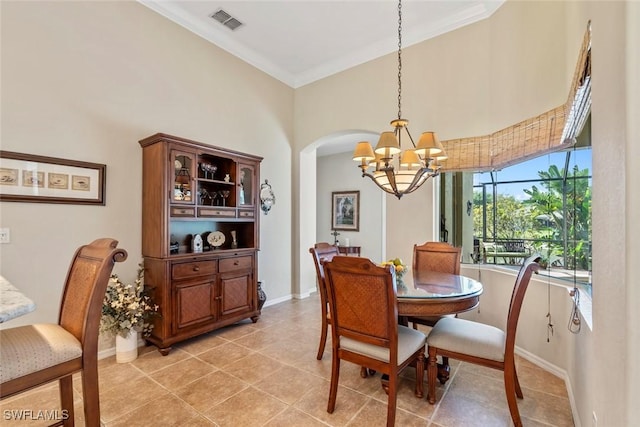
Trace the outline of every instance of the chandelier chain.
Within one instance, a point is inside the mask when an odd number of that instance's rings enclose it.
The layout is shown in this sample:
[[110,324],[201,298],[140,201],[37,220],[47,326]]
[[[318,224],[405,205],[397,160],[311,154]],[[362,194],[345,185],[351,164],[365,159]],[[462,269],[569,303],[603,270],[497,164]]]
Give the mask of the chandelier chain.
[[398,4],[398,119],[401,119],[402,114],[401,111],[401,101],[402,83],[401,79],[402,75],[402,60],[401,56],[402,50],[402,9],[401,0],[400,0]]
[[[403,195],[411,193],[419,188],[427,179],[437,176],[441,168],[440,162],[446,159],[446,155],[434,132],[423,132],[416,146],[408,127],[408,120],[402,118],[402,0],[397,0],[398,45],[397,56],[397,94],[398,114],[397,119],[390,121],[394,131],[385,131],[381,133],[376,148],[372,147],[370,142],[364,141],[358,143],[354,152],[353,160],[359,161],[362,172],[362,177],[368,177],[383,191],[400,199]],[[402,151],[402,140],[406,136],[412,147]],[[371,166],[375,166],[375,170],[371,173],[366,170]]]

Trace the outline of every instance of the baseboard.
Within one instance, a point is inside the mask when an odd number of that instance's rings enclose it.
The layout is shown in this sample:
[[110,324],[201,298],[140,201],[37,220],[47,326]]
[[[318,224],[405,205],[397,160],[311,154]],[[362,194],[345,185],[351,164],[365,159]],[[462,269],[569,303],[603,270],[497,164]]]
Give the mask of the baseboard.
[[571,408],[574,424],[575,427],[581,427],[581,424],[570,380],[566,370],[560,368],[539,357],[534,354],[516,346],[515,353],[520,356],[539,367],[563,379],[566,387]]
[[293,298],[296,299],[303,299],[307,298],[311,296],[311,294],[315,292],[315,288],[311,289],[313,290],[307,290],[306,292],[296,293],[298,294],[293,294]]
[[264,307],[267,307],[287,301],[294,299],[304,299],[310,297],[314,293],[318,291],[314,288],[303,292],[294,294],[290,294],[276,299],[268,299],[265,303]]
[[[110,348],[109,348],[99,351],[97,355],[98,356],[98,360],[104,359],[111,356],[115,356],[116,352],[115,346]],[[145,341],[139,337],[138,342],[138,348],[142,346],[145,346]]]
[[274,299],[270,299],[268,298],[263,308],[278,304],[292,299],[292,297],[291,295],[287,295],[282,297]]

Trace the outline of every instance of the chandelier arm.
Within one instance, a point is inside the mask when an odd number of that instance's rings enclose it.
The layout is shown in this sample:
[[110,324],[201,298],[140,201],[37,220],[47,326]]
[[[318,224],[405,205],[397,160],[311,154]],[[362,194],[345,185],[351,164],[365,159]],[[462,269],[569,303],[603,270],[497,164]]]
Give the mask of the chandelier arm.
[[383,169],[391,187],[392,193],[393,194],[395,194],[400,200],[401,194],[400,192],[399,192],[397,187],[396,176],[394,173],[394,169],[393,167],[389,167]]
[[378,183],[378,182],[372,174],[368,172],[363,171],[362,176],[363,177],[367,177],[371,179],[379,188],[389,194],[396,195],[399,199],[402,195],[399,196],[391,190],[384,187]]
[[404,129],[406,130],[407,134],[409,137],[411,143],[414,149],[415,147],[416,149],[416,144],[415,144],[413,139],[409,131],[408,126],[405,126]]
[[[430,178],[436,177],[437,173],[433,173],[428,167],[422,167],[415,176],[413,180],[407,189],[402,194],[407,194],[411,193],[417,189],[425,182]],[[423,175],[427,174],[427,177],[422,180]],[[421,183],[418,185],[419,181]]]

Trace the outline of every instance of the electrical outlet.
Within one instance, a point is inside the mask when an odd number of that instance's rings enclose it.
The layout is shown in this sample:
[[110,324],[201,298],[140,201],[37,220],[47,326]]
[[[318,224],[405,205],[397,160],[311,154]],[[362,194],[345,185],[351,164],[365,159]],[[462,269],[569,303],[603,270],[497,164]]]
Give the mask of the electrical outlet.
[[10,243],[10,229],[8,228],[0,228],[0,243],[4,244],[6,243]]

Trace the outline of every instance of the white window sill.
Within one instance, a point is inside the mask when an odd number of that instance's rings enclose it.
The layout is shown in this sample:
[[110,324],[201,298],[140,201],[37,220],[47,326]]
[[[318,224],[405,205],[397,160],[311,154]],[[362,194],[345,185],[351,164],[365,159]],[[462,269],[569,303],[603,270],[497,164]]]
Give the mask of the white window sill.
[[[578,284],[578,290],[580,294],[579,301],[579,305],[578,309],[580,314],[581,321],[583,321],[590,330],[593,330],[592,313],[592,297],[584,287],[585,286]],[[511,266],[491,264],[467,264],[463,263],[461,267],[473,270],[488,271],[492,270],[516,275],[519,267],[518,265]],[[538,280],[549,282],[554,285],[563,287],[567,289],[567,297],[572,298],[570,293],[573,289],[573,284],[566,280],[555,278],[547,275],[543,273],[539,274]]]

